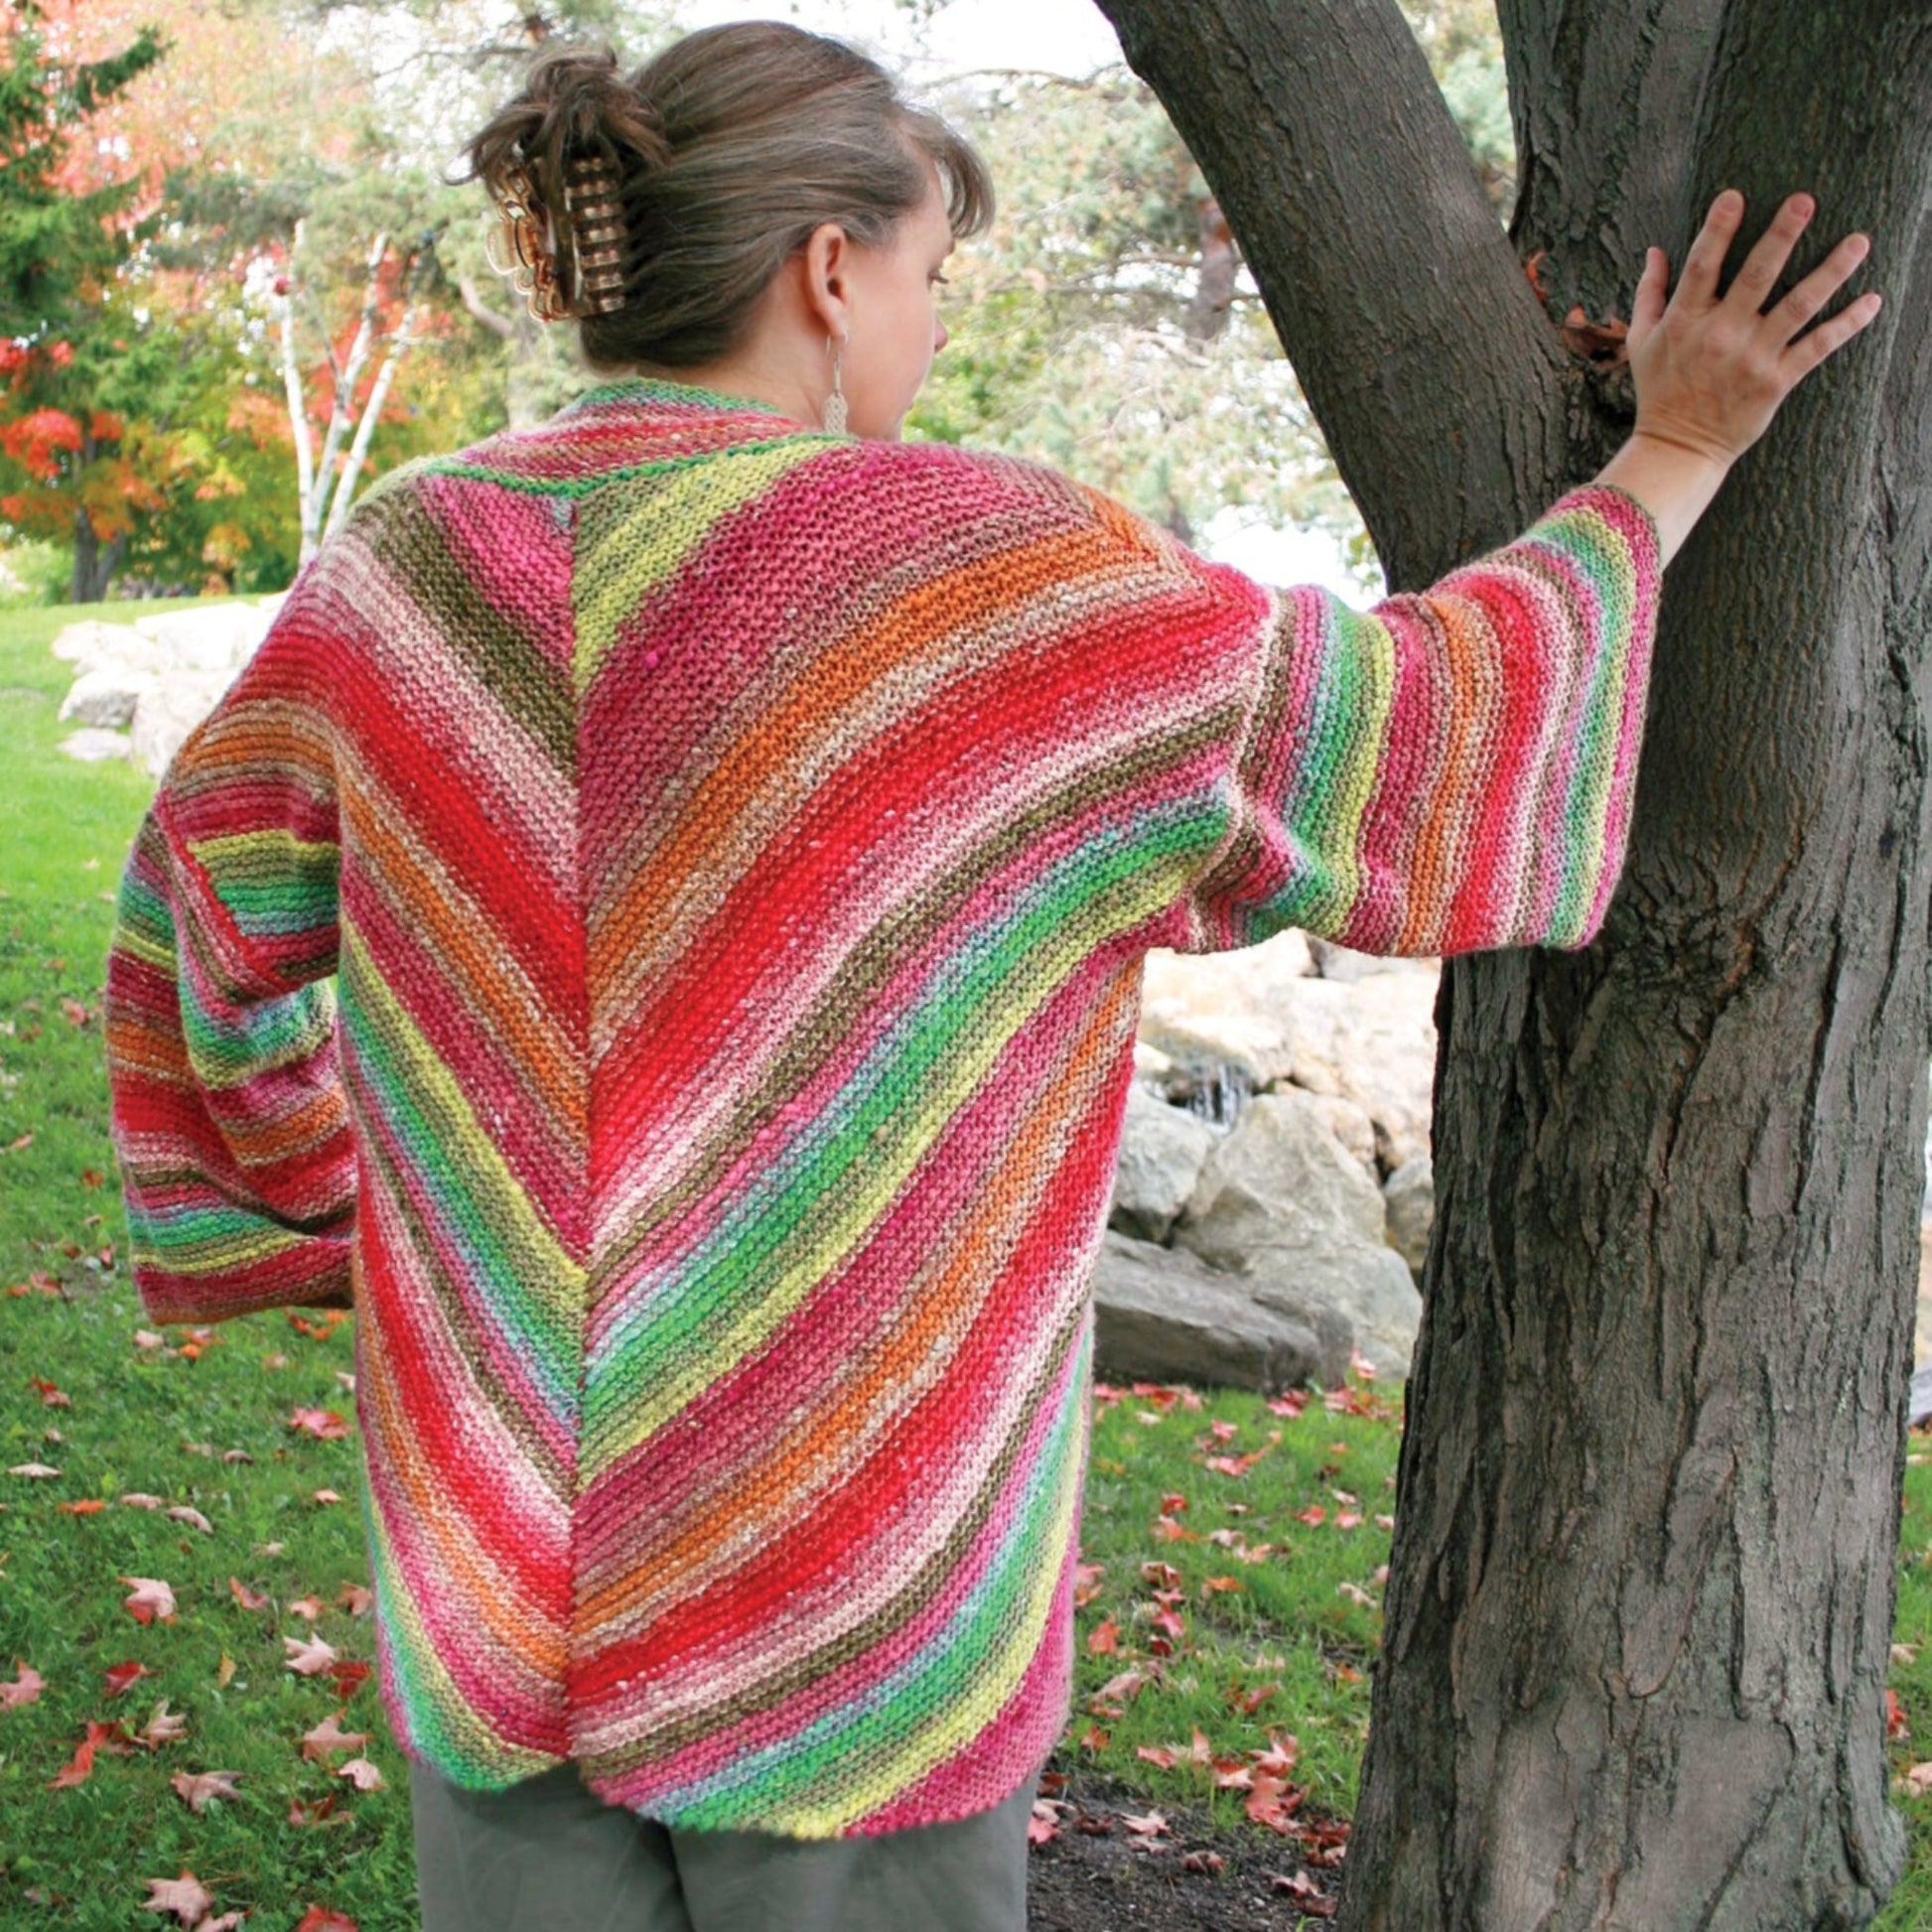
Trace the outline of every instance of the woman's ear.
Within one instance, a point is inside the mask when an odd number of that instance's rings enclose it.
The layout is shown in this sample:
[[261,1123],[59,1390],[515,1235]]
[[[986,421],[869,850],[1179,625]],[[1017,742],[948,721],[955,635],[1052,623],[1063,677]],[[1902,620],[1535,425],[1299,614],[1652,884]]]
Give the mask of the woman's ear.
[[804,250],[804,296],[807,307],[828,335],[841,338],[848,330],[847,304],[852,244],[839,222],[828,221],[820,223],[808,238]]

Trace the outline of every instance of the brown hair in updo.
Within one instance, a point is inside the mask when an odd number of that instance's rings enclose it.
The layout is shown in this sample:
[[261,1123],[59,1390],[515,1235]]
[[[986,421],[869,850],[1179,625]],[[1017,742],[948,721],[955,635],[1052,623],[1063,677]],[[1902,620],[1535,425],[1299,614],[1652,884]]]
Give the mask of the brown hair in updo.
[[557,282],[573,288],[573,257],[562,190],[569,164],[604,157],[615,163],[623,219],[621,306],[577,318],[585,360],[595,369],[698,366],[740,347],[758,301],[780,266],[823,221],[836,221],[861,245],[889,247],[897,224],[925,200],[927,161],[938,170],[955,238],[970,237],[992,225],[995,195],[987,167],[968,142],[935,113],[904,101],[887,69],[852,45],[775,21],[725,23],[687,33],[627,77],[606,45],[552,44],[533,57],[520,90],[468,144],[469,173],[499,197],[520,168],[556,230]]

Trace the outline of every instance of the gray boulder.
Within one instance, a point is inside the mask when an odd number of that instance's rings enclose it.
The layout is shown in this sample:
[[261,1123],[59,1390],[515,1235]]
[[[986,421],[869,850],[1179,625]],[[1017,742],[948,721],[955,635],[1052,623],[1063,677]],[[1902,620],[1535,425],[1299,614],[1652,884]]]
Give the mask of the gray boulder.
[[161,647],[165,660],[172,666],[190,670],[236,670],[250,658],[266,631],[280,599],[271,607],[234,602],[156,612],[136,619],[132,628]]
[[1365,1109],[1355,1102],[1341,1095],[1308,1093],[1306,1098],[1315,1106],[1339,1145],[1360,1164],[1372,1181],[1381,1184],[1374,1124]]
[[1373,1247],[1318,1232],[1306,1241],[1277,1243],[1254,1253],[1245,1283],[1258,1303],[1284,1312],[1318,1308],[1345,1318],[1354,1333],[1354,1346],[1383,1379],[1407,1380],[1424,1306],[1415,1282],[1403,1258],[1387,1245]]
[[131,667],[101,664],[80,672],[64,698],[58,712],[59,719],[72,719],[82,725],[113,729],[129,725],[141,697],[155,685],[156,674]]
[[1202,1168],[1217,1138],[1215,1130],[1193,1113],[1167,1103],[1137,1079],[1130,1085],[1117,1158],[1108,1224],[1146,1241],[1162,1242],[1195,1188]]
[[1312,1381],[1325,1388],[1341,1384],[1349,1358],[1352,1334],[1344,1318],[1327,1310],[1298,1309],[1288,1296],[1265,1306],[1241,1283],[1211,1270],[1192,1255],[1109,1231],[1105,1233],[1094,1276],[1096,1373],[1115,1379],[1174,1380],[1275,1393]]
[[57,749],[66,755],[83,761],[101,761],[109,759],[126,759],[130,755],[130,738],[126,733],[100,727],[88,726],[72,732],[59,742]]
[[1434,1211],[1433,1173],[1430,1157],[1424,1154],[1407,1162],[1390,1174],[1383,1185],[1389,1244],[1402,1255],[1412,1274],[1419,1277],[1425,1264]]
[[1335,1138],[1319,1099],[1290,1087],[1256,1095],[1233,1130],[1216,1142],[1204,1164],[1194,1194],[1173,1236],[1213,1266],[1238,1271],[1244,1255],[1259,1246],[1325,1230],[1380,1249],[1385,1243],[1385,1208],[1381,1190]]
[[1352,981],[1310,979],[1295,986],[1283,1015],[1294,1081],[1302,1087],[1350,1099],[1368,1113],[1374,1125],[1379,1166],[1387,1173],[1429,1150],[1437,1040],[1433,1013],[1438,974],[1414,969],[1365,975]]
[[49,648],[55,657],[71,662],[81,671],[104,667],[132,667],[147,670],[159,669],[168,659],[162,646],[130,624],[87,620],[69,623],[54,638]]
[[1218,1065],[1231,1069],[1251,1092],[1289,1078],[1293,1071],[1293,1036],[1289,1016],[1295,987],[1305,982],[1311,967],[1306,939],[1291,928],[1255,946],[1220,954],[1183,955],[1159,947],[1144,958],[1139,1037],[1182,1067],[1197,1069]]
[[1421,1299],[1406,1263],[1388,1244],[1383,1192],[1332,1135],[1318,1100],[1291,1088],[1257,1095],[1238,1124],[1209,1154],[1193,1196],[1173,1229],[1173,1243],[1223,1274],[1236,1276],[1259,1303],[1294,1317],[1315,1308],[1345,1318],[1356,1346],[1383,1376],[1406,1378],[1421,1314]]

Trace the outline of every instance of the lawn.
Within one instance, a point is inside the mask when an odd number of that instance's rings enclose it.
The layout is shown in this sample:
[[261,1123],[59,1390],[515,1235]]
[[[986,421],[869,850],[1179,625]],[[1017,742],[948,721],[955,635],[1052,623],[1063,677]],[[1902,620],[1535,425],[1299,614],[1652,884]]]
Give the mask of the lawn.
[[[56,710],[71,671],[46,649],[72,610],[0,615],[0,700],[11,754],[0,797],[0,1924],[14,1928],[150,1925],[186,1873],[207,1893],[209,1928],[244,1910],[253,1932],[414,1932],[407,1773],[377,1705],[359,1515],[349,1318],[278,1311],[200,1330],[149,1328],[124,1269],[125,1225],[107,1128],[99,1002],[115,884],[152,782],[132,766],[80,763],[59,756]],[[1275,1401],[1231,1391],[1102,1386],[1097,1390],[1078,1615],[1078,1684],[1063,1752],[1161,1805],[1184,1806],[1282,1850],[1286,1863],[1331,1860],[1354,1796],[1389,1537],[1399,1419],[1376,1387]],[[1913,1835],[1914,1864],[1879,1924],[1889,1932],[1932,1926],[1932,1798],[1911,1795],[1902,1774],[1932,1747],[1932,1439],[1909,1467],[1897,1629],[1895,1769]]]

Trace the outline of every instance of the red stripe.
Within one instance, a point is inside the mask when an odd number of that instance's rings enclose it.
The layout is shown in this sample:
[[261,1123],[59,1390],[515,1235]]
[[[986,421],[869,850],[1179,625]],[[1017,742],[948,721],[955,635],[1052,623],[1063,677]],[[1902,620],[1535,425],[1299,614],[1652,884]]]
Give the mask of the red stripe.
[[1512,833],[1529,831],[1522,791],[1534,768],[1536,728],[1543,715],[1552,679],[1534,606],[1526,602],[1511,579],[1493,570],[1484,574],[1479,617],[1497,636],[1500,652],[1500,700],[1490,714],[1485,735],[1496,756],[1492,771],[1480,784],[1463,880],[1454,895],[1441,948],[1447,954],[1494,944],[1504,911],[1512,905],[1526,856],[1512,847]]

